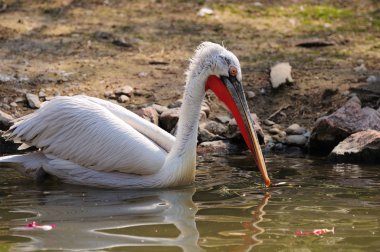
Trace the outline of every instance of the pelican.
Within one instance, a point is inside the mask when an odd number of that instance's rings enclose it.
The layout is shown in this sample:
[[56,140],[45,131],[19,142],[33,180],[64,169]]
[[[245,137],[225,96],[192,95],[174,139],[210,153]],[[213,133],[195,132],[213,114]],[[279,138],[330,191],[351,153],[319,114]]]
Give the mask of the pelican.
[[252,153],[266,185],[270,185],[265,163],[253,125],[241,82],[242,75],[239,61],[234,54],[218,44],[203,41],[196,50],[186,74],[186,83],[176,137],[119,105],[100,99],[81,95],[70,97],[60,96],[43,104],[40,109],[33,113],[17,119],[7,132],[3,135],[7,140],[22,143],[21,148],[36,147],[38,151],[26,154],[1,157],[0,162],[17,163],[15,169],[38,180],[46,174],[52,175],[67,183],[110,188],[158,188],[182,186],[192,184],[195,180],[197,134],[201,105],[207,90],[212,90],[221,101],[225,103],[235,118],[245,141]]

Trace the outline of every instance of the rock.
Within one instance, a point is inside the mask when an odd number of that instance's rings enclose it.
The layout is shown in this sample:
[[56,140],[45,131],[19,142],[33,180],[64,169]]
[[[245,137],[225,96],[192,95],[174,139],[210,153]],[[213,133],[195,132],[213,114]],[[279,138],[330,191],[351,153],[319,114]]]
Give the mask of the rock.
[[329,155],[329,160],[336,162],[348,162],[359,163],[363,162],[368,163],[373,163],[380,162],[380,132],[373,130],[367,130],[365,131],[361,131],[351,135],[337,145]]
[[159,123],[162,128],[169,132],[171,132],[174,127],[175,127],[177,123],[179,118],[179,114],[180,108],[176,107],[178,108],[172,108],[165,111],[160,115],[159,119]]
[[125,103],[130,101],[130,98],[126,95],[122,94],[124,95],[119,96],[118,101],[121,103]]
[[286,137],[287,135],[287,133],[286,132],[281,130],[278,135],[281,137]]
[[181,107],[181,106],[183,102],[183,101],[182,99],[178,99],[178,100],[168,105],[169,110],[170,109],[173,108],[177,108]]
[[203,142],[212,141],[216,139],[218,137],[203,127],[199,127],[198,134],[198,142]]
[[46,96],[45,99],[46,101],[50,101],[50,100],[54,99],[54,96]]
[[305,145],[307,142],[307,138],[303,135],[291,135],[286,137],[286,142],[288,145],[305,146]]
[[266,119],[265,121],[264,119],[264,125],[271,126],[275,125],[276,123],[270,120]]
[[10,115],[0,110],[0,129],[3,130],[7,130],[11,124],[11,122],[14,118]]
[[127,86],[124,86],[120,88],[116,89],[114,93],[117,95],[126,95],[130,97],[132,94],[134,90],[131,86],[125,85]]
[[165,111],[169,109],[168,108],[164,106],[162,106],[158,104],[153,104],[152,107],[159,113],[157,114],[161,114]]
[[146,107],[141,109],[136,112],[139,116],[147,120],[148,121],[152,122],[153,124],[158,125],[159,123],[159,117],[158,113],[156,109],[152,107]]
[[278,135],[279,134],[281,130],[277,128],[270,128],[269,131],[270,134],[274,135]]
[[319,118],[316,122],[311,134],[309,146],[311,153],[326,154],[330,153],[333,148],[340,142],[353,133],[370,129],[376,130],[380,130],[380,112],[368,107],[362,108],[360,100],[357,96],[353,96],[346,104],[330,115]]
[[291,67],[289,63],[285,62],[286,63],[279,63],[272,67],[271,70],[270,75],[272,86],[272,87],[276,89],[277,88],[281,85],[286,83],[290,83],[294,81],[293,80],[291,76]]
[[39,98],[43,99],[47,96],[46,95],[44,91],[39,91],[39,93],[38,94]]
[[147,74],[149,73],[143,72],[139,72],[138,75],[139,78],[143,78],[149,75]]
[[104,92],[104,97],[106,98],[115,99],[116,97],[113,91],[109,90],[108,90]]
[[202,142],[202,143],[198,145],[197,150],[198,153],[224,153],[222,154],[231,153],[235,153],[240,152],[243,150],[237,146],[232,144],[228,141],[222,140],[215,140],[217,141],[212,141]]
[[28,102],[29,107],[34,109],[39,108],[40,108],[41,104],[41,102],[39,100],[38,96],[30,93],[27,93],[26,96],[26,98]]
[[286,143],[286,138],[279,135],[273,135],[272,138],[275,143]]
[[256,94],[252,91],[248,91],[247,90],[246,95],[248,99],[253,99],[254,98]]
[[372,75],[367,78],[367,83],[372,85],[375,84],[380,85],[380,76],[378,76]]
[[204,128],[210,132],[216,135],[225,135],[226,131],[227,133],[228,128],[224,125],[220,123],[213,121],[209,121],[205,123]]
[[23,97],[16,97],[14,100],[15,103],[23,103],[27,100]]
[[217,116],[216,119],[217,121],[223,124],[228,124],[230,122],[231,118],[228,116]]
[[213,15],[214,13],[214,11],[210,8],[206,7],[202,7],[197,13],[197,16],[203,17],[209,15]]
[[288,135],[303,135],[306,131],[306,129],[295,123],[295,124],[290,125],[286,130],[285,130]]
[[18,106],[16,102],[11,102],[9,105],[14,108]]
[[363,73],[367,72],[367,69],[364,64],[362,64],[354,68],[354,71],[358,73]]

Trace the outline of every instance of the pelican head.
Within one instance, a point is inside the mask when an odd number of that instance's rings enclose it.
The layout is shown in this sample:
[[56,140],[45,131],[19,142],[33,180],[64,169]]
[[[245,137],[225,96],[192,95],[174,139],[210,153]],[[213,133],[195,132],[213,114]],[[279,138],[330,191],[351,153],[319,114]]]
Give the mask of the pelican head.
[[197,83],[204,83],[203,92],[209,90],[213,91],[220,100],[226,105],[233,115],[237,123],[243,137],[246,143],[253,155],[267,187],[271,183],[267,173],[266,166],[257,136],[254,130],[253,123],[245,96],[242,83],[242,74],[239,61],[236,56],[225,48],[217,44],[209,42],[204,42],[198,47],[192,60],[187,75],[187,81],[190,82],[190,79],[196,79],[202,76],[206,79]]

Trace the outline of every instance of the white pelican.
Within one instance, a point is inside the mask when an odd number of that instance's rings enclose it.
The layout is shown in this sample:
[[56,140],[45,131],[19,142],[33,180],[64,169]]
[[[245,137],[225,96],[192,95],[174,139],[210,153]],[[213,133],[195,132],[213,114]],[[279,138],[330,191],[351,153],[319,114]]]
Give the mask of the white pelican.
[[205,41],[197,49],[188,69],[185,88],[176,137],[120,106],[104,100],[88,96],[59,97],[44,103],[41,108],[33,113],[17,119],[14,124],[4,135],[6,139],[24,143],[21,147],[36,146],[40,151],[23,155],[15,155],[0,158],[0,162],[18,163],[17,168],[21,172],[37,179],[44,174],[53,175],[68,183],[111,188],[155,188],[188,185],[194,182],[195,178],[197,134],[201,104],[207,90],[212,90],[220,100],[224,102],[234,116],[243,136],[255,159],[266,185],[270,186],[270,180],[267,174],[266,167],[253,125],[241,82],[242,77],[240,63],[235,55],[220,45]]

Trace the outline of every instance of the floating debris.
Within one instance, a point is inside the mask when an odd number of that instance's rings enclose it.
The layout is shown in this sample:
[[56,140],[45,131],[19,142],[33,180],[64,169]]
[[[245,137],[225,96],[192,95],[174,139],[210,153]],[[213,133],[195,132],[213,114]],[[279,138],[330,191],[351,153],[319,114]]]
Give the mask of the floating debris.
[[297,236],[302,236],[315,235],[319,236],[327,233],[333,233],[334,235],[335,229],[334,231],[334,227],[331,229],[315,229],[312,231],[305,232],[303,231],[296,231],[295,234]]
[[46,231],[53,230],[51,229],[56,228],[56,224],[51,224],[41,225],[34,221],[30,223],[29,223],[25,226],[26,228],[35,229],[40,229]]

